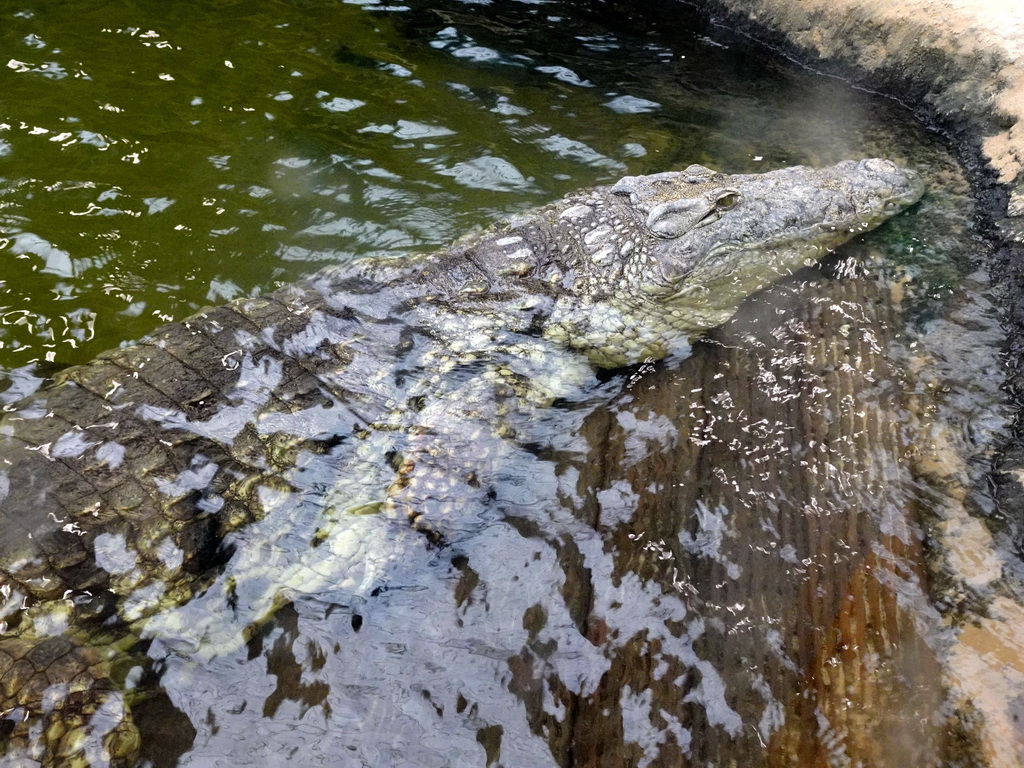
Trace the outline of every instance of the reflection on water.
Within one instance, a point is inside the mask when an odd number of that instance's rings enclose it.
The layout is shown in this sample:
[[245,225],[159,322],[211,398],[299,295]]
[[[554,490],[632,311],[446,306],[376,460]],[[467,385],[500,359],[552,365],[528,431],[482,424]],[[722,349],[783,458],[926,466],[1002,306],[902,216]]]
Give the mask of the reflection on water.
[[[0,28],[10,60],[0,72],[0,359],[9,403],[33,391],[43,377],[205,305],[265,291],[327,263],[438,247],[481,223],[593,183],[700,162],[736,172],[879,153],[920,169],[934,191],[919,208],[873,237],[869,249],[761,295],[685,360],[590,380],[590,371],[559,371],[574,386],[545,394],[555,405],[531,415],[529,438],[444,428],[475,419],[472,368],[446,393],[410,380],[405,405],[438,434],[392,432],[365,414],[392,362],[355,358],[366,397],[325,404],[317,399],[317,375],[218,349],[226,371],[266,385],[255,400],[208,414],[203,400],[228,372],[190,373],[164,357],[145,420],[179,430],[160,388],[185,387],[192,420],[262,472],[253,487],[208,488],[220,455],[193,456],[161,491],[169,500],[203,495],[204,512],[231,520],[231,534],[203,549],[202,594],[161,612],[139,629],[146,643],[114,664],[143,734],[145,764],[447,766],[944,765],[979,754],[999,765],[997,746],[1018,739],[1004,684],[1020,690],[1019,605],[1006,556],[978,517],[994,514],[981,481],[992,434],[1000,430],[993,318],[980,277],[966,278],[976,253],[963,177],[946,152],[887,104],[778,66],[674,6],[671,20],[574,3],[489,3],[228,3],[208,8],[135,2],[105,8],[21,2]],[[441,547],[373,505],[409,450],[451,477],[453,455],[490,465],[493,497],[459,478],[466,514],[444,522]],[[166,533],[140,545],[110,530],[90,554],[131,596],[123,618],[142,615],[176,587],[157,578],[181,566],[172,503]],[[299,344],[335,343],[338,357],[353,329],[336,316]],[[427,520],[446,491],[394,484]],[[514,374],[540,393],[544,365],[523,361]],[[141,546],[156,577],[136,581],[132,546]],[[120,436],[112,426],[102,461],[116,470]],[[155,450],[151,472],[176,459],[178,444]],[[414,339],[392,341],[421,369]],[[251,339],[272,314],[254,304]],[[287,404],[273,401],[284,380],[299,394]],[[221,344],[207,326],[202,343]]]

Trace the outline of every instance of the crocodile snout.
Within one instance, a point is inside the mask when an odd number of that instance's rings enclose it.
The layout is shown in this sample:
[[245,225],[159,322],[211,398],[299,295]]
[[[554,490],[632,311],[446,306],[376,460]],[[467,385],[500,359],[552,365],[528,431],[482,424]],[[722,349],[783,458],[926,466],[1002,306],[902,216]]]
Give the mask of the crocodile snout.
[[924,182],[916,171],[901,166],[887,159],[871,158],[856,162],[855,172],[851,176],[850,186],[854,192],[862,192],[866,196],[879,200],[890,209],[907,207],[921,198],[925,188]]

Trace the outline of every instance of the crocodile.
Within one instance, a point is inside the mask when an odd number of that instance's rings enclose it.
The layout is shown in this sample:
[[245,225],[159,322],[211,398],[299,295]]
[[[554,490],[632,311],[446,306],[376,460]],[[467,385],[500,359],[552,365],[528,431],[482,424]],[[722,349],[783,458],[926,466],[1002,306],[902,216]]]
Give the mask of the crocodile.
[[[531,430],[607,393],[598,371],[686,354],[699,334],[726,321],[746,297],[807,265],[916,202],[924,191],[919,176],[886,160],[868,158],[817,170],[800,166],[753,175],[726,175],[696,164],[680,171],[633,177],[575,194],[457,242],[442,252],[398,259],[366,259],[331,268],[274,292],[208,309],[56,377],[49,387],[4,409],[0,436],[0,753],[31,766],[133,766],[141,741],[130,707],[147,687],[139,684],[147,642],[158,637],[190,655],[238,644],[276,609],[290,589],[371,591],[387,557],[401,557],[403,541],[436,548],[473,531],[464,519],[501,505],[493,474],[514,451],[531,445]],[[183,627],[164,617],[169,606],[183,606],[216,582],[242,619],[225,627],[199,615]],[[304,542],[301,558],[273,557],[274,546],[246,548],[235,535],[271,518],[288,520],[288,534]],[[394,549],[367,550],[358,520],[388,520]]]

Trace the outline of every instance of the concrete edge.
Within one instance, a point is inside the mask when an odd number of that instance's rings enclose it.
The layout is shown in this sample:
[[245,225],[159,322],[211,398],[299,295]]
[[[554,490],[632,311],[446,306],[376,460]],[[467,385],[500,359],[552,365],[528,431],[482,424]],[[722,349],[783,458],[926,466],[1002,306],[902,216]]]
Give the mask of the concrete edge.
[[[895,98],[910,107],[923,122],[947,135],[958,148],[985,209],[1001,240],[1024,244],[1024,10],[999,9],[999,0],[975,0],[971,3],[948,0],[899,0],[887,3],[876,0],[680,0],[697,7],[714,21],[737,31],[801,63]],[[1008,14],[1012,22],[1003,24],[999,13]]]

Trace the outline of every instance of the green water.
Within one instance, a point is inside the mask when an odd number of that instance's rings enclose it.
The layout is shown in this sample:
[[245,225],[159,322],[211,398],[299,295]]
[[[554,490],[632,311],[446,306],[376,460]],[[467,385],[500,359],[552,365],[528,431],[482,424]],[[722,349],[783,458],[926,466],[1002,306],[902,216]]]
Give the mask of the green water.
[[647,10],[614,11],[599,3],[512,2],[385,5],[371,2],[76,3],[15,2],[0,14],[0,41],[8,59],[0,72],[0,387],[7,402],[33,389],[44,376],[209,304],[266,290],[331,263],[367,254],[395,255],[442,246],[471,228],[587,185],[698,162],[734,172],[883,152],[896,160],[933,151],[930,140],[900,110],[829,80],[787,71],[676,6],[669,21]]

